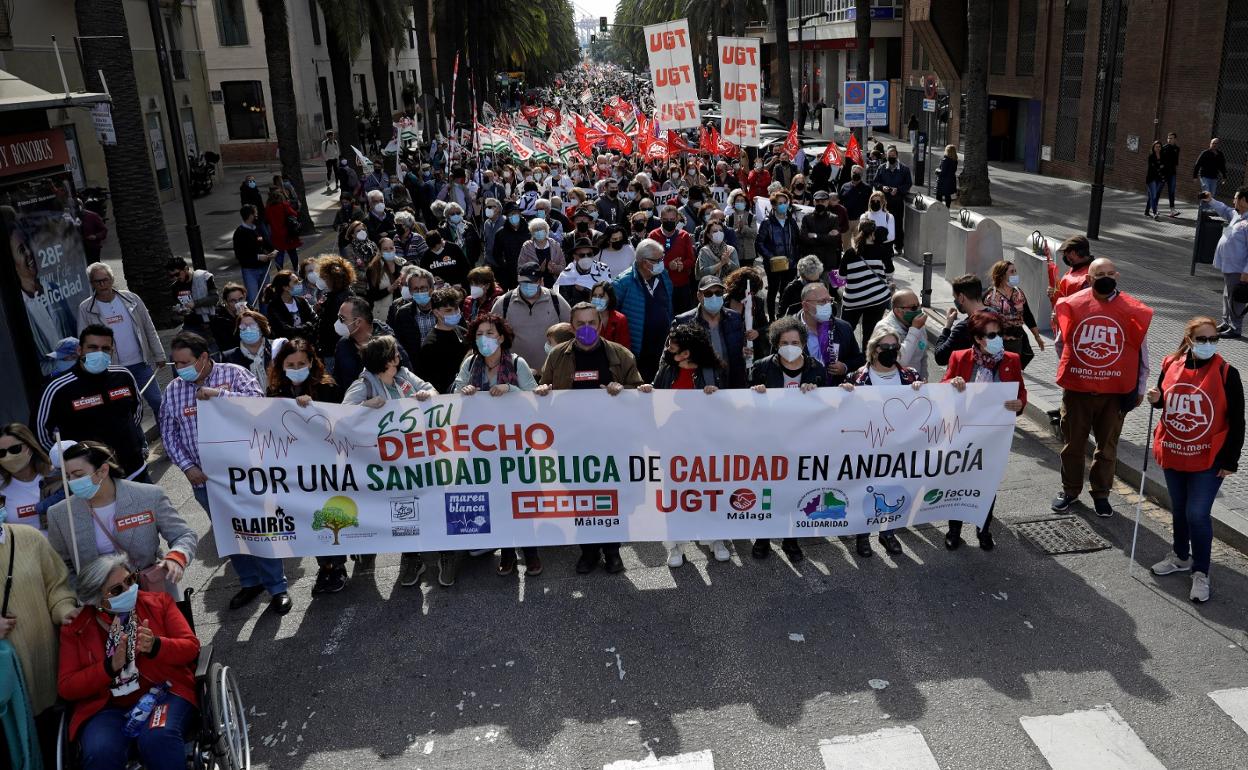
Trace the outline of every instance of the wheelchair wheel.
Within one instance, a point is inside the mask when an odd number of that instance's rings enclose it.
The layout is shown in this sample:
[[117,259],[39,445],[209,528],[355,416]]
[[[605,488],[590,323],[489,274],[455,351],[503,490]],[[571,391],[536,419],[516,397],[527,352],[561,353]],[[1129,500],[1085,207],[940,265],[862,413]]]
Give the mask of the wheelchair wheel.
[[79,764],[76,753],[69,737],[69,729],[71,714],[70,708],[66,707],[61,712],[58,725],[56,755],[56,770],[75,770]]
[[212,748],[222,770],[250,770],[250,749],[246,716],[237,683],[230,667],[219,663],[212,663],[208,676],[208,704],[213,722],[215,743]]

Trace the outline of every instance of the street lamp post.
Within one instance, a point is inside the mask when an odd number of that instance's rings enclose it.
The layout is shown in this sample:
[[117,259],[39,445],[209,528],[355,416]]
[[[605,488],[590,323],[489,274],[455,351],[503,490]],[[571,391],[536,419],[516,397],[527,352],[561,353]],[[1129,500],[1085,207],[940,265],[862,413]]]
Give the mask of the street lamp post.
[[814,19],[824,17],[824,13],[817,13],[804,16],[799,15],[797,27],[798,60],[797,99],[797,112],[801,124],[800,129],[805,129],[805,123],[800,120],[804,113],[804,103],[802,99],[802,83],[805,77],[803,39],[803,31],[805,24]]

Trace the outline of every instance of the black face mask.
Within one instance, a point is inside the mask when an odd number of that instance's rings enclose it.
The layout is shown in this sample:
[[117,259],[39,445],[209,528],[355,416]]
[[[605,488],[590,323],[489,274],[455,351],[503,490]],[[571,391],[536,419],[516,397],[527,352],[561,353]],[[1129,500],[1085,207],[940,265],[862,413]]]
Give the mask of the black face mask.
[[856,183],[860,182],[862,178],[860,174],[856,173],[855,173],[851,175],[851,177],[852,181]]
[[590,229],[588,222],[581,221],[576,223],[576,230],[579,232],[586,232]]
[[870,209],[873,211],[880,211],[881,207],[878,201],[870,203]]
[[666,233],[671,233],[675,232],[676,228],[676,223],[664,221],[662,224],[662,230]]
[[879,364],[885,367],[891,367],[896,365],[898,359],[899,351],[895,350],[882,350],[877,351],[877,360]]
[[1116,280],[1109,276],[1103,276],[1093,281],[1092,285],[1095,292],[1101,295],[1106,296],[1114,292],[1116,288]]

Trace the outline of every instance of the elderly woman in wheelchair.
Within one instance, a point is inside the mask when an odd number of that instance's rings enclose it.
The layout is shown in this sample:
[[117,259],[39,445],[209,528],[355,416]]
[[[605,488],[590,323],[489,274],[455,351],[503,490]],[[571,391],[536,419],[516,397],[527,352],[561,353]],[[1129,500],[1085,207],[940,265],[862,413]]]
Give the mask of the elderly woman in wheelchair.
[[[61,629],[58,694],[72,705],[68,737],[79,744],[83,767],[93,770],[124,770],[134,749],[146,770],[182,770],[187,764],[186,742],[195,738],[199,701],[195,667],[201,643],[172,598],[164,593],[139,591],[138,576],[130,567],[124,554],[109,554],[84,566],[78,575],[76,591],[83,609],[73,622]],[[132,710],[153,687],[162,691],[147,717],[127,730]]]

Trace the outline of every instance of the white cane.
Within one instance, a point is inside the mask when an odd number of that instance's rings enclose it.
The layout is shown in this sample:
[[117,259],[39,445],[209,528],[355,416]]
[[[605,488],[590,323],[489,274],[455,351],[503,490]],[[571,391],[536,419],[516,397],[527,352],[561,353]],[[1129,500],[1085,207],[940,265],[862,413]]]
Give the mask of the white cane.
[[[70,533],[73,560],[76,574],[80,573],[79,553],[78,548],[72,508],[72,493],[69,486],[67,472],[65,466],[64,451],[63,448],[60,452],[60,468],[65,496],[67,515]],[[61,435],[58,428],[54,433],[58,448],[61,443]]]
[[1135,513],[1135,517],[1128,573],[1132,574],[1135,564],[1135,556],[1143,499],[1151,442],[1153,419],[1156,408],[1150,404],[1149,418],[1145,444],[1144,459],[1141,475],[1141,479]]

